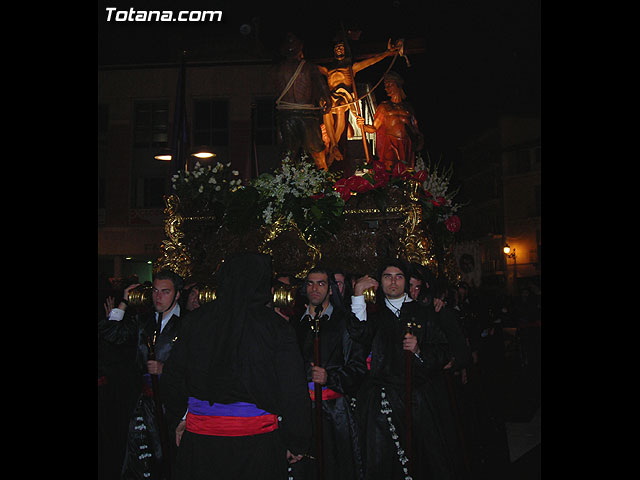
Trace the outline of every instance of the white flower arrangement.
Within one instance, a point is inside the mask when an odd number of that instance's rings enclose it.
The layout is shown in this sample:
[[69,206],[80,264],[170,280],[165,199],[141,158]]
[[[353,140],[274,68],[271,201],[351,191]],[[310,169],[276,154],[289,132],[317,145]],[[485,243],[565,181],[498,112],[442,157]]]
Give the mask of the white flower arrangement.
[[453,172],[453,168],[451,164],[448,169],[439,171],[439,161],[433,166],[429,157],[426,165],[420,153],[416,157],[415,168],[417,172],[423,170],[427,172],[426,179],[422,184],[423,190],[430,195],[432,205],[439,207],[437,215],[437,221],[443,223],[451,216],[457,212],[461,206],[454,202],[454,197],[459,193],[459,187],[454,190],[449,190],[450,182]]
[[[288,204],[291,200],[291,196],[298,200],[322,194],[339,198],[339,194],[334,190],[328,187],[331,183],[330,174],[323,170],[318,169],[313,162],[309,161],[308,157],[304,156],[298,164],[294,164],[288,156],[283,159],[281,168],[272,174],[264,173],[250,183],[258,191],[261,197],[268,198],[268,202],[262,213],[262,218],[265,224],[269,225],[274,223],[279,218],[283,217],[286,222],[293,221],[294,215]],[[310,208],[303,208],[305,219],[310,213]]]
[[203,166],[197,161],[194,168],[188,171],[182,171],[172,176],[172,189],[176,192],[182,203],[197,208],[206,208],[210,207],[211,203],[221,199],[226,193],[234,191],[242,186],[242,181],[237,170],[228,170],[232,163],[223,164],[219,161],[214,165]]

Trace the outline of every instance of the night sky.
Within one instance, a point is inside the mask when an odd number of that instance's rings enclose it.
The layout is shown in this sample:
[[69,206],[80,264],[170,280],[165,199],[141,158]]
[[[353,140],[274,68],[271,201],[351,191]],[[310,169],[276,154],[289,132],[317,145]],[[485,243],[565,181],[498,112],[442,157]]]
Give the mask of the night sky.
[[[541,93],[541,0],[442,0],[322,3],[298,2],[243,2],[188,0],[170,2],[166,0],[98,1],[98,65],[141,63],[176,63],[183,48],[189,51],[191,60],[213,60],[211,53],[219,41],[253,43],[257,34],[263,55],[273,58],[286,31],[293,31],[304,41],[306,57],[311,60],[332,57],[332,40],[342,21],[345,27],[358,26],[361,31],[360,40],[350,42],[353,53],[377,53],[386,47],[387,38],[404,38],[406,42],[415,41],[423,45],[423,53],[408,54],[411,68],[399,57],[393,68],[404,77],[407,99],[414,107],[430,153],[445,152],[492,125],[500,113],[540,113]],[[141,10],[223,10],[223,21],[204,24],[192,23],[142,23],[106,22],[106,7]],[[390,58],[357,74],[356,80],[376,83],[389,64]],[[378,102],[386,99],[383,88],[376,90]],[[253,26],[248,36],[241,33],[241,25]],[[365,52],[363,47],[372,45],[379,49]]]

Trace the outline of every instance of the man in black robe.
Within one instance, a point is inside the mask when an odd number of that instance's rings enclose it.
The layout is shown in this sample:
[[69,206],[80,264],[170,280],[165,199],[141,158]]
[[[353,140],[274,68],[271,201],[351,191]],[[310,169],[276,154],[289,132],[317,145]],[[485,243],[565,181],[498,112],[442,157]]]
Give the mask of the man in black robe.
[[[306,313],[299,322],[306,332],[302,346],[306,369],[310,397],[313,402],[313,414],[315,419],[316,409],[314,386],[316,382],[322,385],[322,427],[324,478],[335,480],[352,480],[361,479],[362,467],[357,435],[357,426],[350,401],[355,395],[366,374],[366,353],[363,345],[352,341],[346,328],[352,314],[343,307],[338,286],[332,273],[328,270],[318,266],[309,272],[305,280],[305,290],[309,302]],[[305,458],[293,467],[292,477],[296,480],[315,480],[318,466],[318,454],[317,449],[318,433],[314,422],[314,460]],[[312,328],[316,316],[319,320],[319,364],[315,364],[314,346],[315,340],[315,333]]]
[[271,287],[271,257],[258,254],[241,254],[226,259],[218,274],[217,299],[192,312],[176,343],[171,357],[164,368],[163,393],[167,410],[167,424],[174,430],[181,424],[186,428],[180,439],[173,480],[222,478],[229,479],[286,479],[288,461],[295,463],[309,450],[311,437],[311,416],[303,363],[292,327],[265,304],[269,303]]
[[157,379],[160,385],[164,364],[169,357],[173,344],[182,324],[180,306],[178,302],[183,285],[183,278],[168,269],[153,274],[152,296],[153,312],[145,312],[145,305],[129,309],[129,294],[139,284],[132,284],[124,290],[123,299],[119,302],[118,307],[110,310],[108,317],[99,322],[98,329],[101,340],[120,347],[137,345],[136,362],[141,380],[139,394],[129,422],[127,444],[122,471],[122,479],[139,478],[159,479],[166,476],[173,453],[170,442],[162,446],[162,439],[168,437],[168,432],[156,408],[156,401],[159,397],[159,385],[153,390],[153,382]]
[[[409,280],[408,269],[404,262],[394,260],[383,263],[377,280],[366,275],[355,284],[352,311],[360,321],[349,325],[352,337],[365,344],[371,353],[370,372],[358,396],[357,410],[365,468],[365,479],[396,480],[409,478],[434,480],[457,479],[462,471],[460,452],[442,368],[451,360],[447,339],[437,319],[444,311],[437,313],[434,308],[412,300],[408,294]],[[411,361],[412,385],[412,411],[411,445],[407,445],[406,402],[407,356]],[[362,291],[371,287],[376,289],[379,309],[367,315]],[[412,324],[412,333],[407,333],[407,323]]]

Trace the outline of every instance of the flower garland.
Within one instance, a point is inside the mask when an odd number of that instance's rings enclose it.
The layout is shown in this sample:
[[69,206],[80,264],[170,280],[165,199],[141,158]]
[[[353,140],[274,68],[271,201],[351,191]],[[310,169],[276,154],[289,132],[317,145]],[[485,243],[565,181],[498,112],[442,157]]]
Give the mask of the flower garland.
[[[330,173],[317,168],[305,155],[297,165],[287,156],[282,161],[281,168],[272,174],[264,173],[250,183],[256,188],[262,197],[268,200],[266,207],[261,214],[265,224],[270,225],[279,217],[284,216],[286,221],[293,221],[293,212],[287,207],[293,199],[303,199],[308,197],[332,195],[338,198],[339,194],[326,188],[330,181]],[[303,208],[305,218],[310,213],[308,208]]]
[[172,188],[180,199],[181,203],[188,209],[196,211],[213,210],[215,203],[226,204],[229,194],[241,187],[242,181],[237,170],[230,170],[231,163],[223,164],[218,162],[214,165],[203,166],[197,161],[194,168],[188,171],[181,170],[171,178]]
[[420,183],[422,188],[418,192],[419,198],[428,217],[433,217],[436,223],[444,224],[447,230],[452,233],[459,232],[461,225],[460,218],[455,214],[461,206],[453,201],[460,188],[450,190],[450,182],[453,172],[452,165],[447,170],[439,171],[439,161],[433,167],[429,157],[426,165],[420,153],[416,157],[415,169],[410,169],[402,162],[397,162],[391,172],[387,171],[381,162],[374,160],[371,167],[363,174],[358,174],[338,180],[333,186],[345,202],[349,200],[352,195],[373,192],[380,194],[390,185],[404,185],[407,181],[414,180]]
[[305,155],[295,163],[288,155],[283,159],[280,167],[272,173],[265,173],[243,185],[238,171],[230,169],[231,163],[223,164],[219,162],[205,166],[198,162],[191,171],[181,171],[172,177],[172,188],[179,198],[182,211],[197,215],[205,213],[215,219],[217,223],[239,232],[263,225],[269,227],[278,222],[295,223],[308,240],[320,243],[338,232],[344,219],[342,214],[346,203],[353,195],[370,193],[379,210],[385,210],[390,198],[409,186],[409,182],[421,184],[417,194],[423,209],[423,221],[431,226],[431,234],[447,237],[461,229],[460,218],[455,214],[461,206],[453,200],[459,189],[450,190],[451,169],[440,171],[438,163],[432,167],[430,158],[426,165],[420,154],[416,159],[416,169],[410,169],[402,162],[396,163],[392,171],[387,171],[381,162],[373,160],[371,167],[348,178],[341,178],[336,181],[335,174],[317,168],[314,162]]
[[434,213],[437,223],[444,223],[447,229],[453,233],[457,232],[460,228],[460,220],[456,213],[459,209],[461,205],[454,202],[454,197],[459,193],[459,187],[454,190],[449,190],[451,178],[453,174],[453,167],[451,164],[448,169],[440,171],[440,164],[439,160],[433,167],[429,157],[426,165],[421,156],[418,156],[416,162],[416,169],[424,170],[428,173],[422,181],[423,205]]
[[317,168],[313,162],[305,154],[299,162],[295,163],[288,156],[283,159],[281,167],[272,174],[264,173],[257,178],[250,182],[250,186],[256,189],[259,195],[259,208],[262,208],[261,219],[265,225],[271,225],[281,218],[285,222],[296,222],[301,231],[308,237],[322,238],[327,232],[335,233],[342,216],[344,202],[339,193],[333,189],[333,174]]
[[396,452],[405,476],[405,480],[412,480],[412,478],[409,474],[408,469],[406,465],[409,461],[403,448],[401,447],[398,434],[392,420],[391,416],[393,412],[390,404],[386,398],[386,393],[384,387],[381,387],[381,413],[386,416],[387,421],[389,425],[389,430],[396,447]]
[[391,172],[387,171],[383,163],[376,160],[372,162],[372,168],[360,175],[355,174],[348,178],[343,178],[337,181],[334,185],[335,190],[340,194],[344,201],[347,201],[352,195],[366,193],[373,190],[381,190],[390,185],[400,184],[409,179],[414,179],[419,181],[423,181],[427,172],[413,172],[406,168],[404,164],[400,162],[396,164]]

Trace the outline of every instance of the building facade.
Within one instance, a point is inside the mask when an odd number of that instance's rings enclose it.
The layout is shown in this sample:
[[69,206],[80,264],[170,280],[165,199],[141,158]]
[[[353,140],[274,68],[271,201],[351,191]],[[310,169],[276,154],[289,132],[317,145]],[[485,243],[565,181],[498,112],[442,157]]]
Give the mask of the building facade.
[[[473,279],[477,286],[481,283],[504,287],[512,294],[517,293],[519,287],[531,282],[539,286],[541,275],[541,122],[538,115],[502,115],[495,126],[479,135],[459,150],[455,163],[456,182],[460,185],[460,200],[467,203],[460,215],[463,227],[457,247],[459,260],[462,255],[473,258],[473,269],[468,264],[468,279]],[[507,255],[503,249],[507,244],[511,250]]]
[[[151,278],[151,263],[160,256],[160,246],[164,237],[163,220],[164,196],[172,193],[168,162],[157,161],[154,157],[161,149],[169,146],[175,105],[179,65],[165,65],[105,67],[98,70],[99,131],[98,136],[98,241],[99,267],[109,276],[122,277],[137,273],[141,279]],[[278,159],[273,115],[275,98],[270,73],[271,61],[185,64],[185,103],[190,145],[206,145],[212,147],[217,156],[210,160],[199,160],[203,164],[210,162],[232,163],[232,168],[239,171],[244,179],[272,169]]]

